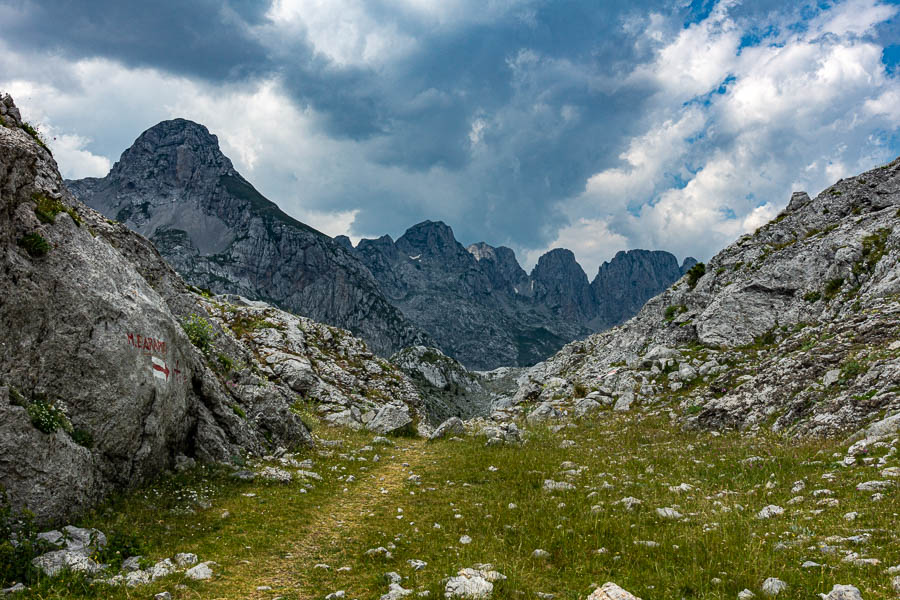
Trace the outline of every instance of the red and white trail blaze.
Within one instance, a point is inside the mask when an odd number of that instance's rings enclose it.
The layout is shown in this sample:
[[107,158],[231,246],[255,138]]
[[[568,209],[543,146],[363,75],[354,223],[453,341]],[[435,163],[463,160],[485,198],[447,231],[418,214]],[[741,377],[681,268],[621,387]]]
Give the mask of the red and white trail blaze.
[[165,362],[157,357],[151,356],[153,375],[157,378],[168,382],[170,372]]
[[167,361],[167,346],[166,342],[152,336],[147,336],[134,333],[126,333],[126,343],[129,347],[139,351],[150,360],[150,371],[154,378],[169,384],[173,379],[178,383],[184,383],[187,379],[187,374],[180,369],[179,361],[176,360],[174,368],[170,368]]

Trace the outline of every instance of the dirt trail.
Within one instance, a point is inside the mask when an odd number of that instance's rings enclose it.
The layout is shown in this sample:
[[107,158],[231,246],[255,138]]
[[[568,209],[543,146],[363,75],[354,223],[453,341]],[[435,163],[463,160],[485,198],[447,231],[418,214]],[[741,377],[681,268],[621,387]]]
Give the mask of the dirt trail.
[[306,524],[296,532],[296,540],[288,551],[293,558],[271,560],[266,563],[255,563],[248,579],[253,583],[248,588],[249,598],[271,598],[271,592],[261,593],[255,591],[257,586],[268,586],[282,593],[290,593],[289,597],[304,600],[321,599],[322,593],[312,596],[302,590],[308,587],[308,574],[317,562],[327,562],[327,557],[340,554],[341,548],[354,539],[356,532],[365,529],[367,515],[378,507],[390,503],[396,504],[399,495],[403,493],[403,484],[409,473],[419,467],[426,457],[424,440],[403,440],[391,453],[395,458],[374,468],[371,462],[369,471],[347,486],[347,493],[339,492],[332,496],[329,503],[322,505],[321,512],[313,522]]

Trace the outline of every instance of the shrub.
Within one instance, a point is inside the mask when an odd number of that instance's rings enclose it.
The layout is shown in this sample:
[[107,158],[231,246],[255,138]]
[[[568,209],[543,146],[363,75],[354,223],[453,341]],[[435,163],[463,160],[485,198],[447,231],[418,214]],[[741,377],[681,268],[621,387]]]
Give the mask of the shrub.
[[230,375],[235,369],[236,365],[235,361],[230,357],[222,353],[218,353],[216,359],[217,365],[220,372],[226,376]]
[[706,267],[704,263],[699,262],[694,265],[687,271],[688,283],[689,286],[692,290],[694,288],[700,279],[706,272]]
[[826,282],[824,289],[824,294],[826,299],[829,300],[833,299],[839,292],[844,282],[844,278],[835,278]]
[[32,563],[33,558],[51,549],[49,544],[37,538],[38,531],[35,526],[33,514],[29,511],[24,511],[18,515],[14,515],[5,491],[0,487],[0,587],[6,587],[18,582],[29,584],[36,581],[39,573]]
[[52,224],[59,213],[64,212],[70,215],[77,226],[81,226],[83,220],[74,209],[63,204],[60,200],[50,198],[44,194],[40,193],[32,194],[32,200],[36,202],[35,213],[39,220],[45,223]]
[[49,152],[47,153],[52,153],[39,132],[34,126],[27,122],[22,122],[22,129],[27,133],[43,148]]
[[35,398],[26,406],[26,410],[30,418],[33,425],[39,430],[45,433],[50,434],[61,428],[65,431],[71,433],[73,430],[71,424],[63,411],[43,397]]
[[215,333],[211,324],[205,318],[193,313],[181,324],[184,330],[192,344],[206,355],[211,349],[213,340]]
[[812,291],[805,294],[802,298],[807,302],[812,303],[816,302],[821,299],[822,295],[819,291]]
[[99,550],[93,558],[98,562],[105,564],[109,564],[114,570],[118,570],[125,559],[134,556],[139,556],[146,553],[146,548],[140,537],[132,533],[127,533],[120,530],[114,530],[107,533],[107,545],[103,548]]
[[94,439],[92,435],[88,432],[82,429],[74,429],[71,434],[72,439],[78,444],[84,447],[89,449],[93,447],[94,443]]
[[271,328],[277,329],[278,328],[275,324],[268,320],[262,315],[249,315],[241,314],[229,322],[229,326],[236,337],[241,338],[252,332],[260,329]]
[[866,371],[866,367],[857,360],[853,359],[846,362],[841,369],[841,379],[852,379]]
[[25,249],[28,254],[33,257],[40,257],[46,255],[50,249],[50,244],[39,234],[34,232],[26,235],[17,242],[19,246]]
[[588,391],[587,387],[582,383],[576,383],[574,386],[574,394],[575,398],[583,398],[587,395]]
[[684,305],[671,305],[667,306],[664,312],[664,317],[665,321],[671,322],[677,315],[683,313],[687,311],[687,307]]
[[774,345],[777,340],[776,334],[774,328],[773,328],[758,336],[754,340],[754,344],[761,347]]
[[887,239],[893,231],[888,228],[880,228],[873,235],[865,236],[862,240],[862,257],[860,261],[853,266],[853,273],[857,275],[865,273],[872,273],[886,251]]

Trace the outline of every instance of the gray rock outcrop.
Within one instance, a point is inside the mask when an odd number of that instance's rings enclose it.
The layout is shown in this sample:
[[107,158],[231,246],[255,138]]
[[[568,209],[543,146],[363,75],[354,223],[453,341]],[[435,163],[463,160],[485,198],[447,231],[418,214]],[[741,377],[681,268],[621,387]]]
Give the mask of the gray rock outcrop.
[[420,346],[412,346],[401,351],[391,357],[390,361],[408,376],[424,399],[429,422],[437,424],[451,417],[466,419],[489,414],[495,394],[490,379],[481,373],[466,370],[459,362],[445,355],[439,349]]
[[[0,480],[14,508],[28,507],[43,521],[79,513],[112,490],[132,486],[173,465],[176,454],[188,454],[204,460],[229,461],[236,455],[262,452],[271,440],[283,446],[311,444],[311,437],[300,419],[284,415],[277,427],[238,418],[231,405],[253,406],[253,400],[227,387],[210,367],[208,358],[193,345],[181,324],[191,314],[205,315],[203,308],[147,240],[101,217],[74,199],[64,185],[51,154],[36,138],[10,122],[11,98],[2,99],[7,110],[0,133],[0,279]],[[261,394],[265,401],[288,409],[289,393],[274,386]]]
[[745,235],[648,302],[637,315],[619,327],[567,345],[560,353],[527,372],[511,400],[512,405],[547,402],[562,410],[576,402],[576,389],[614,399],[616,408],[629,409],[663,403],[675,404],[687,425],[702,427],[768,428],[796,435],[833,435],[855,431],[878,415],[890,417],[900,409],[900,301],[900,159],[860,175],[839,181],[812,200],[806,193],[794,193],[785,211],[751,235]]

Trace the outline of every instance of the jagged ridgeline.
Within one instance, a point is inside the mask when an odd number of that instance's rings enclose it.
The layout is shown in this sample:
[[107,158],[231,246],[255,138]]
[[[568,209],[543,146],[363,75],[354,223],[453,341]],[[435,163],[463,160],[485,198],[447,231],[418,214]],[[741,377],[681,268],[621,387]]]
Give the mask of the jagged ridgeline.
[[[442,222],[425,221],[408,229],[395,243],[388,235],[377,239],[362,239],[353,251],[374,275],[386,297],[412,321],[429,334],[443,351],[473,369],[491,369],[503,366],[530,366],[556,352],[563,344],[622,322],[635,313],[643,303],[675,281],[696,261],[689,257],[681,267],[669,252],[637,250],[621,252],[602,266],[591,283],[571,251],[557,248],[542,256],[530,275],[521,268],[511,248],[491,246],[483,242],[465,247],[456,240],[451,228]],[[351,249],[348,239],[342,238],[342,244]]]
[[768,428],[793,434],[832,435],[855,430],[880,417],[887,419],[878,427],[898,429],[900,418],[900,310],[900,159],[883,166],[836,183],[812,199],[804,192],[794,193],[787,207],[776,219],[725,248],[705,265],[695,265],[683,279],[647,303],[641,311],[624,325],[567,346],[558,355],[535,367],[505,410],[517,413],[534,401],[541,403],[540,414],[552,416],[575,401],[581,414],[613,405],[624,411],[636,406],[672,406],[685,422],[702,427]]
[[385,356],[412,344],[427,343],[431,340],[384,298],[371,274],[352,254],[327,236],[285,214],[262,195],[234,169],[230,160],[220,152],[217,138],[201,125],[181,118],[163,122],[145,131],[123,155],[106,177],[66,182],[76,197],[102,214],[149,238],[163,256],[189,284],[218,293],[232,293],[277,304],[288,311],[349,330],[365,339],[373,350]]
[[604,264],[591,283],[569,250],[556,249],[542,257],[530,276],[520,267],[511,249],[480,243],[464,248],[444,223],[427,221],[411,228],[395,242],[388,237],[362,241],[355,249],[345,236],[332,239],[283,213],[238,173],[204,126],[177,118],[149,128],[126,150],[107,176],[66,182],[75,195],[89,206],[151,239],[162,255],[190,284],[219,293],[232,293],[273,303],[284,309],[349,330],[365,339],[373,350],[385,356],[411,345],[435,345],[470,369],[491,369],[502,366],[529,366],[552,355],[566,343],[622,322],[634,314],[644,302],[679,278],[694,261],[688,258],[681,267],[669,252],[629,251]]

